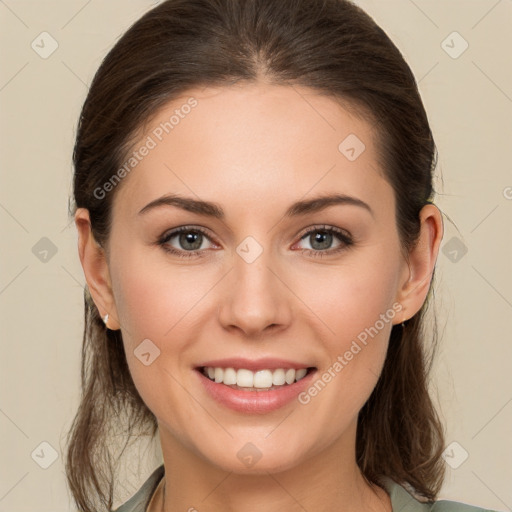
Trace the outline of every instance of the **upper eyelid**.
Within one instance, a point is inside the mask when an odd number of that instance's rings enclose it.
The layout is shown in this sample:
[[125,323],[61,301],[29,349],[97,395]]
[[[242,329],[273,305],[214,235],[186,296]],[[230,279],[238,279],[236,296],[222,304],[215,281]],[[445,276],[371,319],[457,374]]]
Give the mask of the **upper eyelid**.
[[195,231],[199,232],[208,238],[215,243],[215,237],[211,235],[208,229],[201,226],[192,226],[184,225],[186,226],[181,226],[167,230],[159,237],[159,241],[165,241],[183,232],[188,232]]
[[353,238],[351,233],[348,230],[334,226],[325,224],[321,225],[316,225],[310,226],[299,232],[298,236],[300,240],[312,232],[319,231],[319,232],[324,231],[330,231],[336,234],[343,235],[350,238]]

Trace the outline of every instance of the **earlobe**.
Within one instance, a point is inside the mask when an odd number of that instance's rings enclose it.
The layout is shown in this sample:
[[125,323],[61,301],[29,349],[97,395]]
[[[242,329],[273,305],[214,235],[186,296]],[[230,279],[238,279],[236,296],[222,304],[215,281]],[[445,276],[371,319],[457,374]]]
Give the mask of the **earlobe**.
[[420,212],[420,234],[416,244],[411,249],[408,256],[408,271],[399,291],[397,300],[403,307],[403,318],[399,319],[399,323],[410,318],[420,310],[426,299],[430,286],[443,234],[443,225],[441,211],[433,204],[426,204]]
[[[83,269],[89,292],[98,310],[100,315],[109,329],[114,330],[119,329],[119,325],[118,318],[111,286],[110,274],[104,249],[100,246],[94,238],[91,228],[89,213],[87,209],[83,208],[78,208],[75,214],[75,223],[78,233],[78,248],[79,256]],[[107,322],[104,321],[107,314]]]

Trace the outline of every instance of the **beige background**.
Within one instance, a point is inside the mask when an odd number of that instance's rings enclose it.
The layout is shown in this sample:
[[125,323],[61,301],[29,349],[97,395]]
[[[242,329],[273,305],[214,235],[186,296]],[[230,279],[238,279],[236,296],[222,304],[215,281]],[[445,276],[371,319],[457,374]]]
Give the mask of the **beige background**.
[[[1,67],[0,72],[0,196],[1,256],[0,279],[1,356],[0,437],[2,460],[0,479],[0,512],[56,512],[73,510],[63,473],[64,438],[79,401],[79,364],[82,330],[82,289],[84,281],[76,250],[76,231],[67,217],[67,199],[71,189],[71,153],[77,118],[89,84],[101,60],[118,36],[155,2],[148,0],[62,0],[58,1],[0,0]],[[447,429],[448,452],[449,471],[441,496],[503,511],[512,510],[512,170],[510,149],[512,142],[511,0],[359,0],[359,4],[369,12],[398,45],[416,75],[440,153],[437,184],[439,205],[452,222],[445,218],[446,233],[437,271],[437,303],[444,332],[435,370],[435,381]],[[159,462],[158,443],[137,453],[123,481],[122,501],[135,491]],[[44,60],[30,45],[45,30],[59,43],[56,51]],[[40,252],[51,247],[45,236],[58,252]],[[137,457],[147,456],[138,468]],[[460,56],[465,40],[470,46]]]

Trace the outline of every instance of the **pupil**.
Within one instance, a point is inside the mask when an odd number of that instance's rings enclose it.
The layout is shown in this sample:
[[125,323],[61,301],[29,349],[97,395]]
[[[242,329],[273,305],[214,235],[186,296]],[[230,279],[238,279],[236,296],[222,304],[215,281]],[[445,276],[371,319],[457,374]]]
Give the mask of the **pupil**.
[[[317,232],[315,236],[314,234],[314,241],[312,244],[313,248],[316,250],[324,249],[329,248],[331,241],[332,237],[331,233],[326,232],[322,231],[324,232]],[[314,244],[319,241],[320,246],[315,247]]]
[[[188,232],[188,233],[180,235],[180,244],[185,248],[192,250],[198,250],[201,246],[201,233],[195,232]],[[192,246],[187,246],[187,244],[192,244]]]

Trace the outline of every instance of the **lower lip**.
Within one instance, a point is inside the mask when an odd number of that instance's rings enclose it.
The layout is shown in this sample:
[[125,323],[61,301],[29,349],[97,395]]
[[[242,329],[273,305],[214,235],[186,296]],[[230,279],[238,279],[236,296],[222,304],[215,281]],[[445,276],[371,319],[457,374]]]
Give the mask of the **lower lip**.
[[309,386],[317,370],[311,371],[304,377],[300,380],[289,385],[285,385],[278,389],[263,391],[246,391],[235,389],[221,383],[216,383],[204,375],[200,369],[195,369],[198,375],[202,384],[209,395],[221,404],[233,410],[244,413],[253,414],[265,414],[276,410],[284,406],[294,400],[303,390]]

